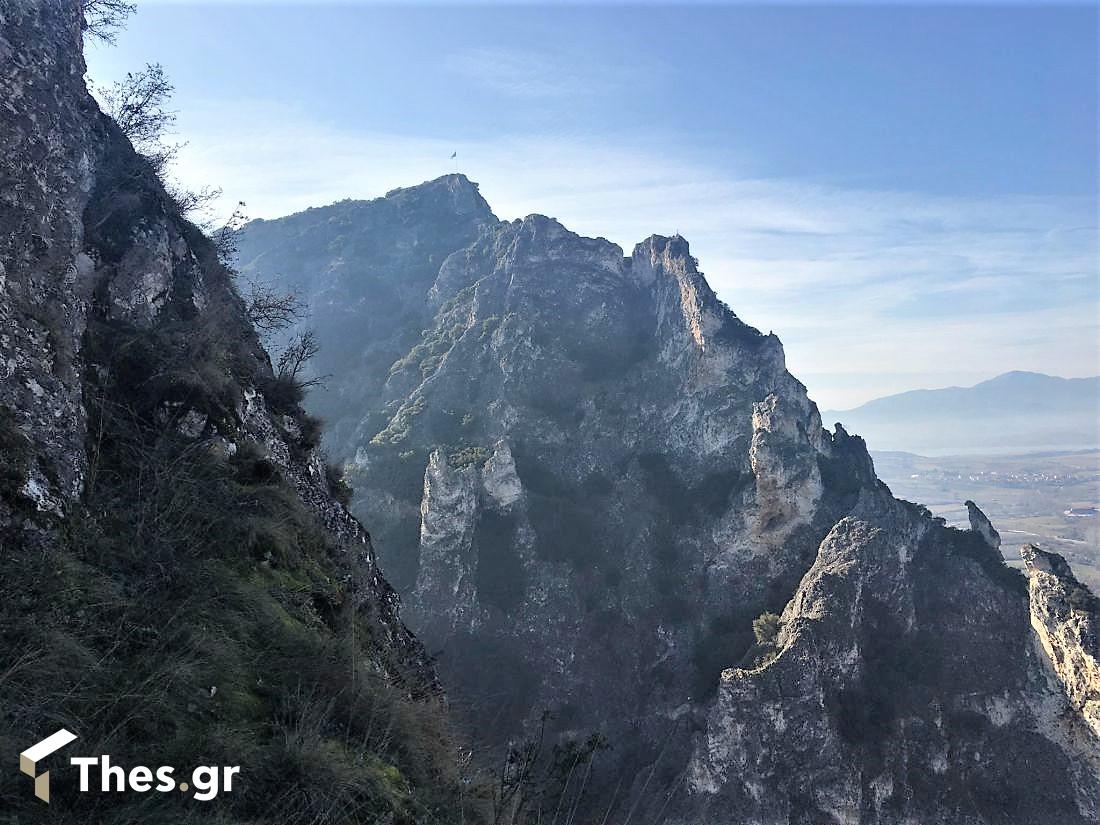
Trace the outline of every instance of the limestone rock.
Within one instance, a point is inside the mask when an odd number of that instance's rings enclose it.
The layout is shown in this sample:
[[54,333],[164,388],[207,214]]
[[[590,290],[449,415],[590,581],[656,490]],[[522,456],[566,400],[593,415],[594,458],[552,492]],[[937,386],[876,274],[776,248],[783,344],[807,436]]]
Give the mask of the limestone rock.
[[1031,625],[1068,697],[1073,708],[1078,711],[1096,736],[1100,738],[1100,614],[1100,603],[1074,576],[1069,566],[1061,556],[1044,551],[1033,544],[1021,548],[1029,579]]
[[[114,122],[101,112],[85,86],[81,3],[38,0],[0,0],[0,295],[0,465],[0,534],[6,546],[54,544],[65,520],[81,502],[96,434],[89,438],[89,423],[108,408],[195,439],[197,446],[228,456],[247,445],[258,445],[342,550],[355,601],[391,657],[433,682],[435,678],[421,646],[399,621],[397,596],[379,571],[367,531],[329,491],[323,457],[265,393],[272,380],[271,366],[230,277],[218,261],[210,241],[181,215],[146,159],[139,156]],[[137,329],[150,337],[146,360],[117,351],[121,333]],[[213,328],[231,363],[203,363]],[[476,213],[479,205],[457,191],[453,207]],[[171,378],[152,368],[156,357],[172,368]]]
[[[683,238],[652,236],[627,255],[606,239],[581,237],[547,216],[497,223],[484,207],[475,228],[460,213],[410,212],[405,223],[427,234],[435,220],[453,248],[428,262],[414,250],[392,251],[389,198],[355,205],[355,222],[341,231],[382,253],[403,289],[399,312],[392,308],[394,290],[369,254],[340,264],[369,271],[380,304],[360,285],[341,285],[331,297],[337,306],[357,306],[363,324],[351,334],[320,329],[323,344],[357,357],[403,342],[366,399],[358,378],[341,378],[313,404],[322,416],[340,421],[327,446],[350,463],[359,493],[352,508],[373,525],[384,566],[408,598],[408,619],[435,652],[459,716],[502,746],[530,733],[551,710],[550,735],[567,742],[599,730],[614,744],[589,781],[597,799],[622,789],[624,819],[633,803],[697,825],[764,823],[1078,823],[1096,820],[1099,769],[1086,755],[1095,742],[1081,737],[1031,637],[1024,578],[1004,565],[995,528],[973,504],[971,532],[953,530],[919,506],[897,501],[876,477],[865,443],[839,426],[827,432],[803,385],[787,372],[780,340],[747,326],[714,295]],[[300,270],[325,273],[330,258],[298,216],[267,222],[244,245],[249,274],[271,280],[277,251],[293,245]],[[457,187],[478,203],[476,186],[459,175],[419,186],[423,200]],[[765,612],[783,613],[777,640],[755,643],[752,621]],[[340,204],[306,213],[315,227],[329,224],[353,208]],[[1025,760],[1040,790],[1022,786],[1014,772]],[[406,319],[380,332],[376,314]],[[329,281],[320,275],[304,281],[308,293]]]

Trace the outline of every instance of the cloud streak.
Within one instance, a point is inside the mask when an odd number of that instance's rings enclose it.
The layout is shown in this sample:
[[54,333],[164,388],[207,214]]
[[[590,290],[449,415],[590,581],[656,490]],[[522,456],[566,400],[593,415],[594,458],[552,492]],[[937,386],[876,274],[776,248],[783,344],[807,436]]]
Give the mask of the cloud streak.
[[[739,177],[680,160],[640,142],[518,135],[468,142],[381,133],[349,133],[284,106],[259,102],[233,106],[197,106],[180,115],[180,128],[191,140],[181,153],[178,175],[192,187],[215,182],[231,202],[244,198],[253,216],[270,218],[348,197],[367,198],[452,171],[448,156],[457,149],[462,170],[476,181],[500,218],[515,218],[534,212],[550,214],[578,233],[604,236],[627,248],[650,234],[684,234],[716,291],[749,323],[776,331],[784,341],[791,370],[809,384],[812,395],[825,407],[851,407],[873,396],[924,385],[966,384],[1009,369],[1032,369],[1073,376],[1100,373],[1096,201],[1090,198],[1017,196],[982,199],[851,188],[792,180]],[[538,66],[517,68],[508,54],[480,54],[468,69],[509,66],[496,91],[511,95],[559,95],[570,83],[544,85]]]
[[622,73],[606,67],[597,81],[590,74],[577,71],[575,62],[566,55],[537,54],[529,50],[521,50],[502,47],[468,48],[448,57],[446,65],[449,70],[489,90],[509,97],[534,99],[575,97],[579,95],[591,96],[613,91]]

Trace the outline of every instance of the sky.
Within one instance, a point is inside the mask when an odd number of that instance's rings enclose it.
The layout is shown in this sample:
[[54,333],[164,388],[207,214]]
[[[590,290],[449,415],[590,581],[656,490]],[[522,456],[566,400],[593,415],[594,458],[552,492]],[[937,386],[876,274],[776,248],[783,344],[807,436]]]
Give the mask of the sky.
[[683,234],[715,291],[743,320],[782,338],[789,367],[823,409],[846,409],[878,396],[915,388],[969,385],[1011,369],[1074,377],[1100,374],[1100,272],[1098,268],[1098,11],[1096,5],[922,5],[557,4],[193,3],[139,0],[139,9],[114,46],[92,44],[87,53],[90,80],[103,86],[148,63],[160,62],[175,86],[176,140],[185,141],[173,173],[189,187],[221,186],[226,210],[243,200],[251,217],[271,218],[349,197],[370,198],[458,170],[477,182],[499,218],[547,213],[580,234],[605,237],[627,249],[652,234]]

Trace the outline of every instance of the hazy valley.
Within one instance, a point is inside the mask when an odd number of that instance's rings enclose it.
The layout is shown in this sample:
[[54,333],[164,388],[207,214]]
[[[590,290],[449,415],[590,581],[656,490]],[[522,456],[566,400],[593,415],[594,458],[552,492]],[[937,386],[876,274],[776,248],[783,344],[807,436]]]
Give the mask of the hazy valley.
[[872,451],[877,472],[897,496],[926,504],[932,511],[956,525],[966,524],[966,508],[959,503],[968,499],[980,502],[1001,533],[1008,562],[1019,567],[1018,546],[1035,542],[1066,557],[1082,580],[1095,590],[1100,584],[1100,467],[1100,452],[1094,450],[1075,452],[985,456],[947,456],[931,458],[910,454]]

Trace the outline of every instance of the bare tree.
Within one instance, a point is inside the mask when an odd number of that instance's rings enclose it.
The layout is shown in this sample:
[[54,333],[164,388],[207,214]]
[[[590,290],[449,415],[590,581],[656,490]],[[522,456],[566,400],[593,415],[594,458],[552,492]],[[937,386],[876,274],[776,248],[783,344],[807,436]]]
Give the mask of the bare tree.
[[220,187],[204,187],[197,191],[191,190],[170,179],[166,171],[185,144],[165,141],[165,135],[175,123],[176,113],[166,107],[174,89],[160,64],[148,64],[142,71],[127,74],[124,80],[97,89],[105,112],[112,117],[140,154],[147,159],[182,215],[208,214],[211,206],[222,194]]
[[146,158],[182,215],[209,213],[211,204],[221,196],[221,188],[207,187],[193,191],[168,178],[167,169],[185,144],[165,141],[165,136],[176,122],[176,113],[167,106],[174,89],[160,64],[148,64],[141,71],[128,73],[123,80],[97,89],[104,111],[111,116],[139,153]]
[[159,151],[163,156],[161,166],[174,156],[176,147],[169,147],[166,152],[163,142],[164,135],[175,122],[176,113],[165,107],[174,89],[160,64],[148,64],[141,71],[127,73],[125,79],[99,91],[104,103],[104,108],[138,150],[155,162],[155,157],[150,155]]
[[306,330],[294,336],[279,358],[276,367],[276,374],[278,379],[296,384],[300,389],[319,385],[324,381],[324,376],[320,376],[303,379],[302,374],[308,361],[321,350],[313,330]]
[[81,6],[83,14],[83,29],[85,34],[94,39],[111,44],[116,42],[117,32],[125,26],[126,19],[136,10],[136,5],[126,0],[83,0]]
[[544,711],[537,736],[521,743],[511,745],[493,787],[489,788],[492,810],[492,825],[529,825],[550,821],[549,816],[553,813],[552,825],[561,821],[560,817],[564,812],[566,825],[575,822],[591,778],[591,772],[597,753],[609,747],[607,740],[597,732],[582,740],[571,740],[555,744],[546,750],[546,727],[551,713]]
[[206,186],[197,191],[190,190],[173,181],[165,181],[166,190],[177,206],[182,214],[192,217],[192,220],[196,220],[196,216],[209,215],[213,204],[222,194],[222,188]]
[[279,292],[268,286],[252,282],[249,286],[249,294],[245,300],[248,314],[254,326],[264,333],[273,333],[291,326],[305,315],[306,307],[297,294],[290,292]]
[[241,230],[248,220],[245,210],[246,205],[243,201],[239,201],[234,211],[222,225],[213,229],[208,229],[208,234],[216,249],[219,261],[229,270],[232,275],[237,275],[234,266],[238,250],[238,243]]

